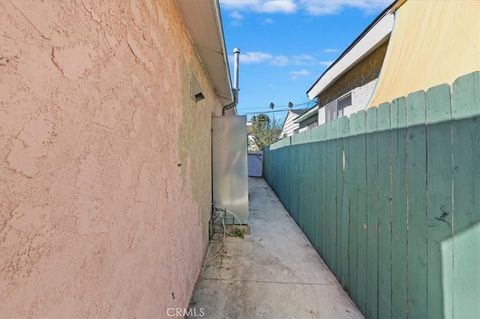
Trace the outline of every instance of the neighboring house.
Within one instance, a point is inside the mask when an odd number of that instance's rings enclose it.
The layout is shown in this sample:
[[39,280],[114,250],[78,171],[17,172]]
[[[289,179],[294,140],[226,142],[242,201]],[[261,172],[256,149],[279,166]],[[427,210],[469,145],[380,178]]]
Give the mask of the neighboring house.
[[317,80],[306,93],[310,99],[317,99],[318,106],[297,119],[304,128],[311,124],[306,120],[317,117],[319,125],[342,116],[346,116],[366,108],[372,95],[384,61],[390,36],[394,23],[393,4],[382,12]]
[[394,3],[395,15],[395,26],[389,41],[387,55],[374,93],[367,107],[373,107],[418,90],[425,90],[431,87],[442,84],[452,84],[458,77],[471,72],[480,70],[480,1],[425,1],[401,0]]
[[290,109],[288,112],[283,125],[282,130],[282,131],[279,138],[284,138],[292,135],[296,132],[298,132],[299,127],[299,123],[295,122],[296,119],[307,111],[307,109]]
[[209,223],[212,213],[212,116],[222,116],[222,108],[233,101],[218,1],[153,1],[132,0],[128,1],[0,1],[0,27],[2,31],[0,97],[0,220],[0,318],[81,318],[167,318],[167,309],[187,308],[209,241]]
[[[382,12],[317,80],[308,90],[307,94],[310,99],[317,99],[318,107],[297,118],[301,130],[309,125],[308,120],[316,116],[320,124],[366,109],[405,95],[416,90],[420,90],[444,83],[451,83],[461,75],[480,69],[480,20],[478,16],[480,1],[415,1],[397,0]],[[464,21],[464,23],[447,24],[443,21]]]
[[297,126],[295,133],[305,131],[316,126],[318,126],[319,120],[319,109],[318,104],[309,109],[300,116],[295,119],[294,122]]
[[252,121],[247,121],[246,126],[247,124],[247,143],[248,151],[258,151],[258,147],[255,142],[255,139],[252,133]]

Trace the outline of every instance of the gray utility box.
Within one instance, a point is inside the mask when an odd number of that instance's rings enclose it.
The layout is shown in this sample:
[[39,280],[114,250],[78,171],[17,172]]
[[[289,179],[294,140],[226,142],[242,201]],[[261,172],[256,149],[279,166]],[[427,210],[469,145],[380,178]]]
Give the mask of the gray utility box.
[[[212,181],[213,201],[214,205],[224,208],[234,213],[240,220],[241,224],[248,224],[249,220],[248,193],[247,152],[247,136],[246,117],[242,116],[237,116],[233,117],[212,117],[212,172],[213,176]],[[232,216],[227,215],[225,221],[227,224],[238,223]]]

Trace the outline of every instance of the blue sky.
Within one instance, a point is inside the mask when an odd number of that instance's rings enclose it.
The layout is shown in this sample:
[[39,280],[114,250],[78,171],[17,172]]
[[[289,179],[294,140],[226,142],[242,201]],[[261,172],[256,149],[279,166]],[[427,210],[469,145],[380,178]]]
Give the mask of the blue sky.
[[[306,91],[321,74],[392,0],[220,0],[227,51],[231,54],[234,47],[241,48],[240,65],[240,102],[237,109],[239,114],[245,114],[256,111],[269,111],[268,105],[272,102],[280,109],[290,101],[296,104],[308,102]],[[281,121],[285,113],[278,113],[274,116]],[[234,63],[230,62],[230,68]]]

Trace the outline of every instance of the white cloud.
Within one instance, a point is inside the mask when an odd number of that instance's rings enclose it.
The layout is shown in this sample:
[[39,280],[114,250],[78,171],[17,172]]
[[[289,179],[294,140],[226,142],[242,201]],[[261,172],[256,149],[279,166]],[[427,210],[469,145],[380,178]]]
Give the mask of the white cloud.
[[[292,66],[312,66],[319,65],[328,67],[333,61],[323,61],[319,60],[313,56],[308,54],[294,55],[290,56],[282,55],[274,55],[270,53],[258,51],[240,53],[240,64],[252,64],[267,63],[271,65],[279,67]],[[228,60],[233,61],[233,57],[234,56],[230,55]]]
[[328,48],[326,49],[324,49],[323,52],[328,53],[338,53],[339,51],[338,49]]
[[315,63],[319,62],[316,58],[308,54],[301,54],[303,55],[298,55],[292,56],[292,63],[298,65],[313,64],[317,64]]
[[287,66],[291,65],[295,66],[316,65],[322,65],[329,64],[332,62],[330,61],[321,61],[314,57],[314,56],[307,54],[301,54],[303,55],[283,56],[274,56],[271,62],[271,64],[275,65],[276,66]]
[[[271,54],[263,52],[247,52],[245,53],[241,53],[240,56],[240,63],[243,64],[255,64],[267,62],[272,60],[273,56]],[[234,56],[230,56],[230,60],[232,60]]]
[[263,25],[270,25],[275,23],[275,20],[274,20],[270,18],[265,18],[267,19],[263,19],[262,22]]
[[237,11],[234,11],[230,13],[230,17],[235,20],[243,20],[244,18],[244,17],[241,13]]
[[393,1],[391,0],[220,0],[222,6],[227,10],[248,11],[259,13],[294,13],[301,11],[305,12],[310,15],[330,15],[340,13],[344,8],[348,7],[360,9],[366,13],[371,13],[376,10],[384,8]]
[[340,12],[346,7],[350,7],[359,9],[367,13],[371,13],[379,9],[382,9],[389,5],[393,0],[299,0],[299,6],[310,15],[329,15],[336,14]]
[[289,75],[292,80],[295,80],[299,78],[300,77],[310,76],[311,74],[312,73],[305,69],[300,69],[302,70],[298,70],[289,72]]
[[240,10],[251,11],[259,13],[274,13],[278,12],[285,13],[293,13],[297,11],[297,6],[294,0],[221,0],[221,5],[225,8],[231,10]]
[[291,13],[296,11],[297,7],[295,3],[291,0],[273,0],[271,1],[264,1],[263,4],[263,12],[269,13],[278,12]]
[[230,14],[231,19],[232,17],[231,24],[233,26],[237,26],[235,27],[242,25],[242,21],[244,18],[244,17],[240,12],[236,11],[232,11]]
[[334,61],[320,61],[320,65],[322,65],[326,67],[328,67],[332,64],[333,64]]
[[289,64],[290,64],[291,59],[290,58],[286,56],[281,55],[279,56],[274,56],[270,63],[276,66],[285,66]]

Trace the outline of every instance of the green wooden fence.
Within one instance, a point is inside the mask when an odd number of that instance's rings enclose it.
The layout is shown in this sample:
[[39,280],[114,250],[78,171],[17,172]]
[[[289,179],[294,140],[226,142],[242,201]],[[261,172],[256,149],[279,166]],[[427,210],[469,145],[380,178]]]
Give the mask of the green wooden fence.
[[299,226],[367,318],[480,318],[480,73],[476,72],[460,77],[452,86],[442,85],[412,93],[388,103],[345,117],[277,142],[264,152],[264,176]]

